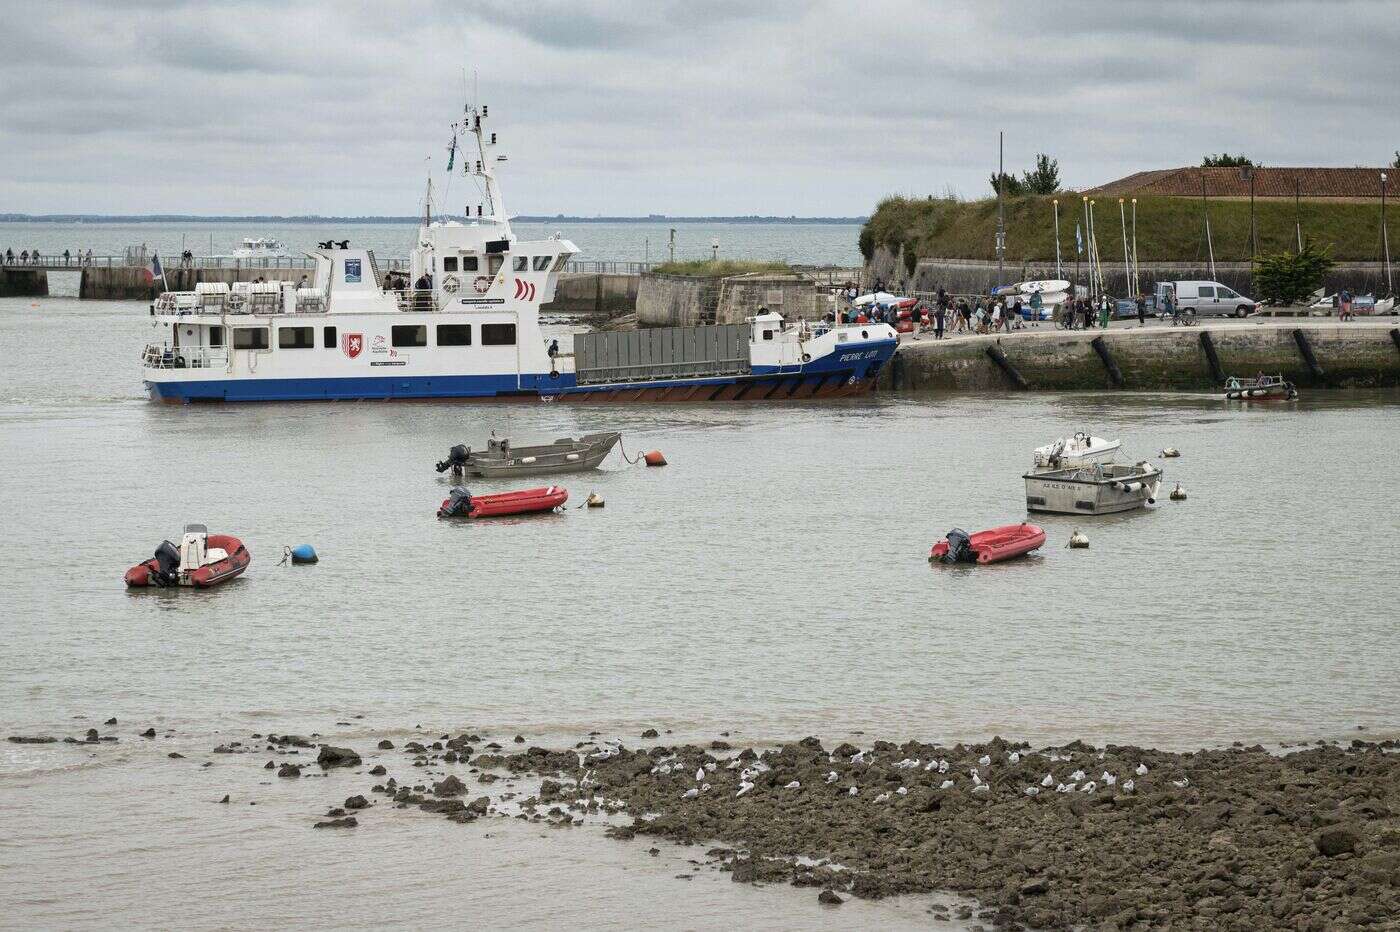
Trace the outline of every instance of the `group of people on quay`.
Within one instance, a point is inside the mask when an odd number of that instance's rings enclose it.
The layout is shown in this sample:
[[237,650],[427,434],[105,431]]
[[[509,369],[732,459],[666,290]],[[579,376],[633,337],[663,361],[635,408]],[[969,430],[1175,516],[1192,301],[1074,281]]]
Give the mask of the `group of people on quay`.
[[33,249],[22,249],[17,255],[12,248],[6,248],[2,254],[5,265],[48,265],[59,264],[57,260],[61,260],[61,264],[65,266],[71,265],[78,267],[90,264],[92,256],[92,249],[72,251],[66,248],[61,254],[45,257],[37,247]]
[[[1005,298],[976,295],[952,295],[941,285],[934,295],[921,297],[909,307],[871,303],[857,306],[857,285],[848,282],[840,292],[840,307],[827,319],[851,324],[885,323],[912,333],[932,333],[937,340],[951,334],[993,334],[1040,327],[1043,319],[1059,329],[1108,329],[1116,302],[1107,295],[1074,298],[1052,305],[1047,319],[1041,293]],[[1139,326],[1146,326],[1147,296],[1139,293],[1134,300]],[[1170,298],[1162,311],[1163,318],[1173,316],[1175,311]],[[883,292],[886,284],[878,278],[872,286],[875,293]]]

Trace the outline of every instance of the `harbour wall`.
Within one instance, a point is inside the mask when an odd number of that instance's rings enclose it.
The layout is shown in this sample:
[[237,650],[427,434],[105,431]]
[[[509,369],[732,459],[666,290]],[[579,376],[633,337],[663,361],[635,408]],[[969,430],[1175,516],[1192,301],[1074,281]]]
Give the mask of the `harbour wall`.
[[[1260,372],[1282,375],[1300,387],[1350,388],[1400,386],[1400,331],[1394,318],[1346,323],[1278,322],[1215,326],[1127,328],[1092,331],[1062,331],[1047,329],[904,343],[880,375],[879,387],[886,390],[1002,391],[1022,388],[1032,391],[1097,390],[1219,390],[1224,376],[1252,377]],[[1211,368],[1211,348],[1220,371]]]
[[[984,260],[925,258],[919,259],[912,277],[906,274],[901,256],[878,247],[866,270],[867,284],[877,277],[888,283],[905,283],[904,291],[934,292],[941,286],[953,294],[987,294],[995,284],[1056,278],[1055,262],[1006,262],[1002,281],[998,278],[996,262]],[[1141,263],[1138,268],[1139,284],[1150,294],[1156,281],[1189,280],[1216,280],[1245,295],[1254,294],[1250,263],[1217,263],[1214,275],[1207,260],[1193,261]],[[1324,281],[1326,291],[1333,294],[1345,287],[1355,294],[1382,293],[1386,287],[1384,267],[1381,263],[1350,263],[1334,267]],[[1116,295],[1126,295],[1129,291],[1122,264],[1105,255],[1102,269],[1108,291]],[[1062,278],[1076,280],[1074,255],[1071,248],[1061,262]],[[1087,281],[1087,265],[1080,264],[1079,281]]]
[[642,275],[636,298],[637,324],[642,327],[669,327],[740,323],[764,309],[781,313],[788,319],[817,317],[819,297],[814,281],[804,275],[787,273],[752,273],[721,278],[715,277],[672,275],[647,272]]
[[40,270],[28,270],[13,268],[0,268],[0,297],[48,296],[49,292],[47,272]]
[[636,274],[612,273],[561,273],[556,284],[554,300],[540,306],[543,312],[603,315],[612,316],[631,312],[637,302],[640,276]]
[[262,278],[271,281],[299,281],[303,275],[312,276],[314,271],[306,268],[173,268],[165,270],[165,282],[149,283],[145,268],[114,266],[83,268],[79,288],[79,297],[85,299],[152,300],[163,290],[180,291],[192,291],[198,282],[222,282],[228,284],[240,281],[249,282]]

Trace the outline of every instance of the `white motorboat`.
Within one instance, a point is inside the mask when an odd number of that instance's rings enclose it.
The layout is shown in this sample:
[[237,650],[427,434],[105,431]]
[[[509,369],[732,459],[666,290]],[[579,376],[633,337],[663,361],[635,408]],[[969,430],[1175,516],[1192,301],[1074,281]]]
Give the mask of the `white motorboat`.
[[1101,464],[1030,472],[1024,475],[1027,511],[1069,514],[1111,514],[1153,505],[1162,480],[1162,470],[1144,461],[1136,464]]
[[273,238],[245,238],[233,252],[233,258],[242,259],[282,258],[288,256],[287,248],[283,242]]
[[1034,449],[1033,471],[1075,468],[1114,461],[1122,441],[1095,437],[1081,431],[1068,438],[1060,438],[1053,443]]

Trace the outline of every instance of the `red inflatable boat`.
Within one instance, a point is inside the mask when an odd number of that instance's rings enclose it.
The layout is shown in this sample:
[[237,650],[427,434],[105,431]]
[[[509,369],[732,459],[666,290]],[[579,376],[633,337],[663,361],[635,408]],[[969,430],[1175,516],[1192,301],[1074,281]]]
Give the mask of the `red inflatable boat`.
[[162,543],[153,557],[129,569],[124,576],[127,587],[156,587],[187,586],[197,588],[212,588],[241,574],[251,562],[251,555],[239,539],[229,535],[211,534],[201,525],[187,525],[180,547],[168,541]]
[[949,533],[948,538],[935,544],[930,553],[930,562],[962,562],[984,564],[1002,561],[1023,555],[1039,548],[1045,543],[1046,535],[1042,527],[1024,523],[1017,525],[1008,525],[971,534],[955,529]]
[[568,497],[568,491],[562,487],[551,486],[539,488],[487,495],[472,496],[464,488],[454,488],[448,499],[444,500],[438,511],[438,518],[451,517],[484,518],[550,511],[564,503]]

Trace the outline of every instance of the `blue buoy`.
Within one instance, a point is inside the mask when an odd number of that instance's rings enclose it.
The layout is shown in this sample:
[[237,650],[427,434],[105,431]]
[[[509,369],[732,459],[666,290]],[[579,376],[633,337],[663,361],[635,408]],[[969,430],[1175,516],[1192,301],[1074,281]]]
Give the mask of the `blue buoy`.
[[318,562],[318,557],[313,547],[308,544],[302,544],[291,548],[290,553],[292,564],[314,564]]

